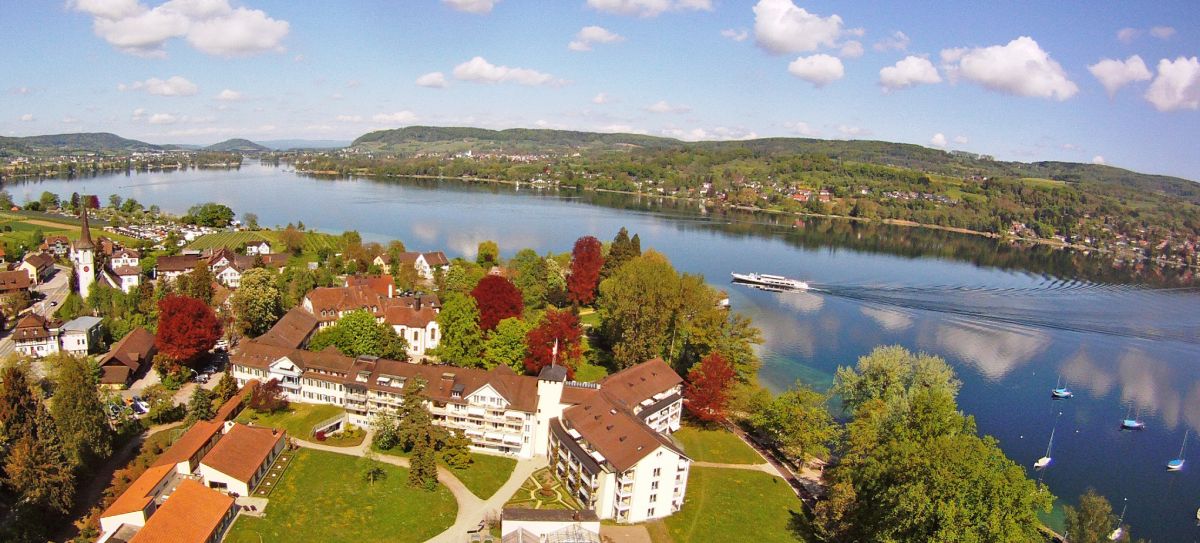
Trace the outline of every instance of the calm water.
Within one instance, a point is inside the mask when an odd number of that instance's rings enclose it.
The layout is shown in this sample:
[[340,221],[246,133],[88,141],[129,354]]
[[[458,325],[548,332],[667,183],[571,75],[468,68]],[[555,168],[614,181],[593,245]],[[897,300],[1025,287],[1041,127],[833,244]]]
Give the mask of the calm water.
[[[879,344],[897,343],[943,356],[955,366],[963,382],[960,404],[985,433],[995,436],[1009,456],[1027,467],[1042,454],[1059,411],[1053,465],[1042,475],[1054,493],[1071,501],[1091,485],[1117,503],[1129,499],[1128,521],[1138,536],[1159,541],[1200,541],[1194,518],[1200,503],[1200,440],[1190,446],[1188,466],[1182,473],[1166,474],[1163,464],[1177,454],[1185,429],[1200,430],[1200,293],[1192,287],[1154,287],[1112,282],[1106,265],[1063,277],[1075,257],[1061,253],[1019,252],[970,237],[897,228],[851,228],[844,223],[809,223],[792,227],[791,220],[703,213],[694,206],[620,195],[543,192],[500,186],[424,181],[319,180],[253,164],[234,172],[198,171],[20,183],[5,187],[18,200],[37,198],[42,191],[118,194],[180,214],[191,204],[211,200],[256,213],[265,226],[302,220],[309,227],[336,232],[355,228],[368,240],[401,239],[411,248],[471,256],[480,240],[496,239],[507,256],[524,247],[563,253],[580,235],[591,234],[608,241],[622,225],[641,235],[643,245],[666,253],[680,270],[699,273],[729,292],[734,308],[751,316],[764,334],[762,382],[777,391],[797,380],[827,388],[838,365],[848,365]],[[818,290],[810,293],[775,294],[727,284],[730,271],[779,273],[808,279]],[[1120,432],[1118,423],[1131,409],[1140,413],[1149,428],[1142,432]],[[1060,375],[1076,392],[1075,400],[1052,402],[1048,393]]]

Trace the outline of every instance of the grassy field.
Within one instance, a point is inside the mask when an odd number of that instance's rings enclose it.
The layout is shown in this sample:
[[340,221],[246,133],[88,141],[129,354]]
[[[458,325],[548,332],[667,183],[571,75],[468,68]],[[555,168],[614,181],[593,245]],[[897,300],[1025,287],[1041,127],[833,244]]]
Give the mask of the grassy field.
[[[77,240],[80,234],[79,222],[73,219],[61,218],[50,215],[5,211],[0,213],[0,240],[12,246],[24,246],[30,249],[36,249],[35,244],[32,243],[34,232],[38,230],[42,231],[44,239],[53,236],[65,236],[72,240]],[[126,245],[136,244],[137,240],[126,236],[102,231],[98,226],[93,225],[93,237],[104,236]]]
[[739,438],[723,428],[705,429],[692,426],[684,426],[672,436],[681,443],[688,456],[696,461],[735,464],[760,464],[766,461]]
[[1046,178],[1022,178],[1022,182],[1035,187],[1047,189],[1063,186],[1066,184],[1065,182]]
[[[256,231],[219,232],[202,236],[188,244],[187,248],[200,250],[221,247],[233,249],[239,248],[249,242],[266,241],[271,244],[273,252],[281,252],[285,249],[278,232],[269,230]],[[315,255],[322,249],[329,249],[335,252],[340,252],[344,245],[340,236],[317,232],[306,232],[303,245],[301,250],[303,254]]]
[[[343,542],[348,543],[425,541],[453,524],[457,508],[456,501],[448,490],[441,486],[432,492],[411,488],[406,484],[407,470],[394,466],[330,452],[300,449],[272,494],[263,519],[241,515],[223,539],[228,543],[264,543],[302,541]],[[362,478],[366,467],[373,464],[383,467],[386,477],[374,483],[366,483]]]
[[580,364],[576,369],[574,377],[574,381],[585,382],[593,382],[601,380],[608,375],[608,370],[602,366],[591,364],[585,361]]
[[691,467],[684,503],[681,510],[663,521],[672,540],[681,543],[713,543],[733,541],[778,542],[816,541],[811,535],[799,500],[784,480],[761,472],[735,469]]
[[[452,473],[474,494],[482,499],[486,499],[492,496],[507,480],[515,468],[517,463],[515,459],[500,456],[472,453],[471,456],[473,460],[471,466],[465,469],[451,469]],[[407,453],[397,448],[389,450],[374,449],[379,453],[401,457],[408,457]],[[439,458],[439,464],[446,468],[445,463]]]
[[308,404],[292,402],[287,409],[276,413],[259,413],[251,409],[244,409],[236,420],[245,423],[253,423],[257,425],[283,429],[290,435],[297,438],[312,441],[312,430],[315,425],[343,413],[343,409],[334,405],[318,404]]

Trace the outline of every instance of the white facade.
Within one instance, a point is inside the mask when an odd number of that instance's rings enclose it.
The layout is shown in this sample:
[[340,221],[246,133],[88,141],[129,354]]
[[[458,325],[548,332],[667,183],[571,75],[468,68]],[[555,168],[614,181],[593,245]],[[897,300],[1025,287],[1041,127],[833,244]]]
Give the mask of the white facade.
[[89,248],[81,248],[73,247],[71,257],[76,272],[80,296],[86,299],[95,280],[96,273],[93,249]]
[[265,241],[255,243],[250,243],[245,246],[245,254],[251,256],[271,254],[271,246]]
[[129,274],[127,275],[117,275],[120,285],[121,290],[127,294],[132,292],[138,288],[140,284],[140,274]]
[[24,355],[36,358],[40,358],[57,353],[61,350],[57,336],[48,338],[35,340],[28,340],[15,342],[15,350]]
[[398,335],[406,339],[408,346],[407,351],[409,355],[415,357],[424,356],[427,351],[438,346],[440,338],[440,329],[436,320],[430,322],[424,327],[411,327],[401,324],[392,325]]
[[230,288],[237,288],[240,286],[241,272],[232,266],[227,266],[215,273],[215,278],[224,285]]
[[113,254],[111,265],[114,269],[121,267],[140,267],[140,259],[133,252],[126,250],[120,250]]

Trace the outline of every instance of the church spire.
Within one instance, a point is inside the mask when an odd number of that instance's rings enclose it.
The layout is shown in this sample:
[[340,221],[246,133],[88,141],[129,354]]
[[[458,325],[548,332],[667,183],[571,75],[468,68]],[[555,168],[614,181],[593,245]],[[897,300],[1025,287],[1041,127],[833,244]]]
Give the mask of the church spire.
[[94,249],[95,246],[92,240],[89,226],[87,208],[88,210],[88,199],[81,197],[81,213],[80,217],[81,223],[81,232],[80,239],[75,244],[75,249]]

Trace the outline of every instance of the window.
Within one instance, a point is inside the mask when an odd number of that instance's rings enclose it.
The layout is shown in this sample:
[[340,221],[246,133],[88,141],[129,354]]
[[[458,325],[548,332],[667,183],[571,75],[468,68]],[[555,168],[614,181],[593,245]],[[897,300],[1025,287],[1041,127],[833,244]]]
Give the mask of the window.
[[649,508],[647,512],[647,517],[653,517],[655,509],[653,508]]
[[655,468],[653,471],[653,476],[656,477],[660,476],[661,470],[661,468]]
[[[659,482],[657,481],[653,481],[651,485],[651,490],[657,490],[659,487]],[[652,497],[651,501],[655,501]]]
[[[657,502],[657,494],[652,494],[650,497],[650,502],[655,503],[653,502]],[[652,512],[651,515],[653,514]]]

